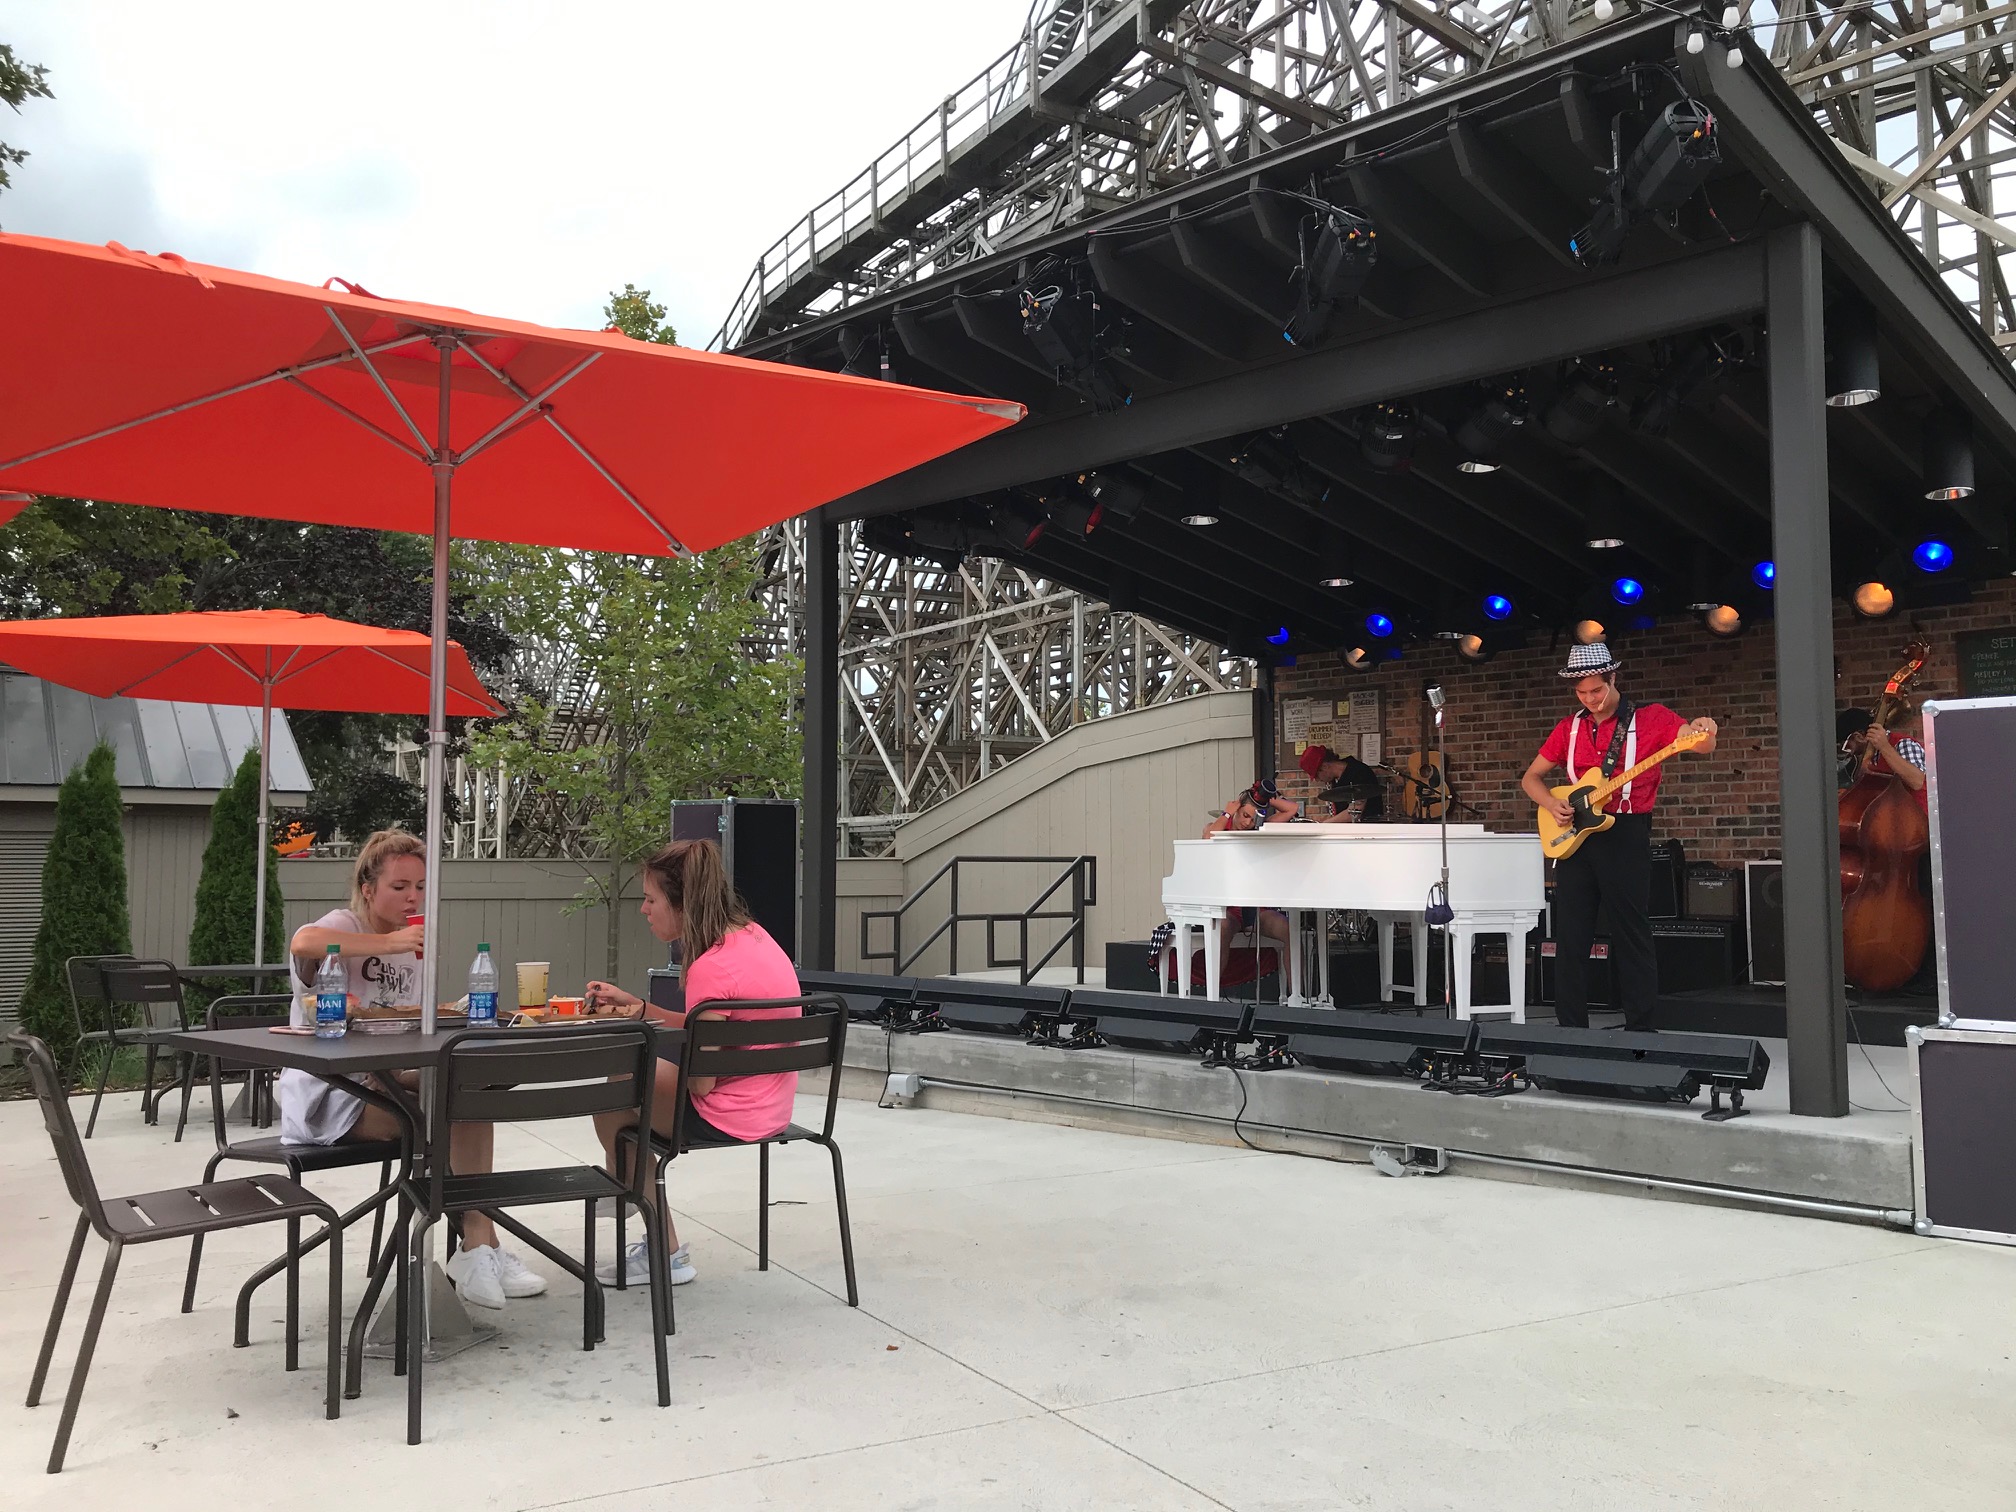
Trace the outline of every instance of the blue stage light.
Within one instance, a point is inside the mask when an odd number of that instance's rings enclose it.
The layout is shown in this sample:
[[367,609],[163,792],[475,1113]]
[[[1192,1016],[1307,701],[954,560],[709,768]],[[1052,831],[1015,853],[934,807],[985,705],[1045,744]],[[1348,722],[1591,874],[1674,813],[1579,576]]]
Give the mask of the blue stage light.
[[1612,582],[1612,596],[1619,604],[1629,606],[1641,601],[1645,593],[1644,585],[1639,580],[1629,577],[1619,577]]
[[1914,564],[1922,571],[1928,573],[1942,572],[1951,566],[1954,560],[1954,550],[1948,542],[1934,538],[1920,542],[1913,550],[1912,557]]
[[1774,590],[1776,573],[1775,560],[1763,559],[1754,564],[1751,575],[1753,583],[1761,590]]
[[1375,612],[1367,616],[1364,626],[1370,635],[1380,638],[1390,637],[1394,632],[1394,623],[1390,616],[1380,612]]
[[1509,619],[1514,611],[1514,604],[1508,597],[1493,593],[1483,600],[1482,608],[1486,617],[1494,621],[1503,621]]
[[1282,626],[1275,631],[1269,634],[1266,638],[1269,644],[1276,646],[1285,646],[1290,638],[1290,632],[1288,627]]

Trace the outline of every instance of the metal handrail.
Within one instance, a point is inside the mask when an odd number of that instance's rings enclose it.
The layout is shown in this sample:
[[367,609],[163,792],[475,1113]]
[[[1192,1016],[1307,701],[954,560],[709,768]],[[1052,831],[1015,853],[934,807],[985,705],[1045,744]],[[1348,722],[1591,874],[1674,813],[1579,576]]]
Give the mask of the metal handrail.
[[[1028,985],[1068,942],[1072,945],[1072,963],[1081,986],[1085,980],[1085,909],[1096,905],[1096,856],[954,856],[893,910],[864,911],[860,918],[860,957],[863,962],[890,961],[892,975],[903,976],[941,938],[948,938],[949,974],[958,974],[959,925],[978,921],[985,926],[988,969],[1016,968],[1022,985]],[[961,867],[980,865],[1059,865],[1064,869],[1020,912],[962,912],[959,905]],[[903,918],[941,882],[949,878],[949,912],[915,948],[905,953],[901,941]],[[1068,925],[1038,960],[1030,962],[1030,925],[1040,921],[1069,921]],[[999,956],[996,947],[996,926],[1006,923],[1018,930],[1018,949],[1014,956]],[[891,922],[891,947],[885,951],[872,950],[869,941],[871,924],[882,919]],[[1068,883],[1072,893],[1069,910],[1045,910],[1044,906]]]
[[[708,348],[726,352],[746,338],[756,317],[769,302],[769,290],[786,285],[794,273],[815,267],[821,244],[830,247],[851,231],[879,223],[887,205],[908,193],[927,175],[948,170],[953,150],[984,131],[991,122],[1033,95],[1038,87],[1036,61],[1089,34],[1122,0],[1054,0],[1040,15],[1034,14],[1015,43],[837,191],[812,209],[762,253]],[[1052,36],[1062,11],[1065,29]]]

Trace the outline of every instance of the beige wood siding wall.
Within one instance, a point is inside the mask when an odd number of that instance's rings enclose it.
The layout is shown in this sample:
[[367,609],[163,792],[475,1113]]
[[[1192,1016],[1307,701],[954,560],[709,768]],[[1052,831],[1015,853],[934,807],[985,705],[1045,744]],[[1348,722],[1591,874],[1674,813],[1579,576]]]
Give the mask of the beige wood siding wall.
[[209,833],[209,806],[127,807],[124,822],[129,903],[135,955],[185,962],[194,921],[195,895]]
[[[954,856],[1094,856],[1098,862],[1097,905],[1089,911],[1086,964],[1101,967],[1107,941],[1144,938],[1162,917],[1160,885],[1171,864],[1173,840],[1199,834],[1211,811],[1253,780],[1252,693],[1243,691],[1202,696],[1081,725],[973,786],[896,832],[906,897]],[[1062,868],[1047,866],[975,866],[964,870],[960,910],[1019,914]],[[943,921],[950,907],[947,886],[943,881],[913,910],[904,928],[906,950]],[[974,923],[961,934],[958,966],[963,972],[987,967],[983,926]],[[951,953],[942,941],[912,968],[919,973],[949,970]],[[1036,924],[1031,929],[1032,954],[1038,955],[1060,936],[1062,924]],[[843,919],[839,958],[858,967],[858,941]],[[998,947],[1011,955],[1018,946],[1013,927],[1004,923],[997,931]],[[1068,889],[1059,891],[1046,908],[1061,912],[1068,908]],[[1053,964],[1068,963],[1068,949]]]

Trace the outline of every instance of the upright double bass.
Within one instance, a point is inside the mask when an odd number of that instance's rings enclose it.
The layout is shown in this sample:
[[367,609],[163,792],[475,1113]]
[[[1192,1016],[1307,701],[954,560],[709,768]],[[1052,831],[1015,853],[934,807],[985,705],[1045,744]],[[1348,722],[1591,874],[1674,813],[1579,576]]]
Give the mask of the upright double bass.
[[[1921,967],[1931,938],[1931,905],[1920,885],[1920,862],[1929,844],[1929,823],[1913,792],[1870,751],[1865,751],[1857,780],[1840,795],[1838,809],[1843,896],[1843,957],[1845,974],[1850,984],[1869,991],[1891,991],[1910,981]],[[1904,695],[1925,664],[1929,653],[1924,643],[1907,646],[1904,661],[1887,681],[1875,722],[1885,735],[1898,717]]]

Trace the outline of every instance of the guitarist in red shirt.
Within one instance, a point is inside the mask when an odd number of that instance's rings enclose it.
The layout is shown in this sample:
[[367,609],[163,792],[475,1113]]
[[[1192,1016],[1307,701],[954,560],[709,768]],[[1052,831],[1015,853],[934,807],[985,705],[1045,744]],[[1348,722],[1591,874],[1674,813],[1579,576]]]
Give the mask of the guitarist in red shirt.
[[[1579,848],[1557,864],[1553,910],[1556,957],[1556,1020],[1565,1027],[1587,1027],[1587,972],[1599,906],[1607,904],[1626,1029],[1650,1030],[1657,997],[1657,972],[1649,916],[1651,869],[1651,817],[1662,768],[1655,765],[1604,804],[1618,820],[1609,830],[1589,835]],[[1703,755],[1714,750],[1716,722],[1705,717],[1688,722],[1662,704],[1632,705],[1620,695],[1615,678],[1619,665],[1602,642],[1575,646],[1559,676],[1572,681],[1581,709],[1555,726],[1524,775],[1522,787],[1528,797],[1566,824],[1574,815],[1568,804],[1552,796],[1547,778],[1556,768],[1565,771],[1571,784],[1595,767],[1605,777],[1629,768],[1691,728],[1708,736],[1696,749]]]

